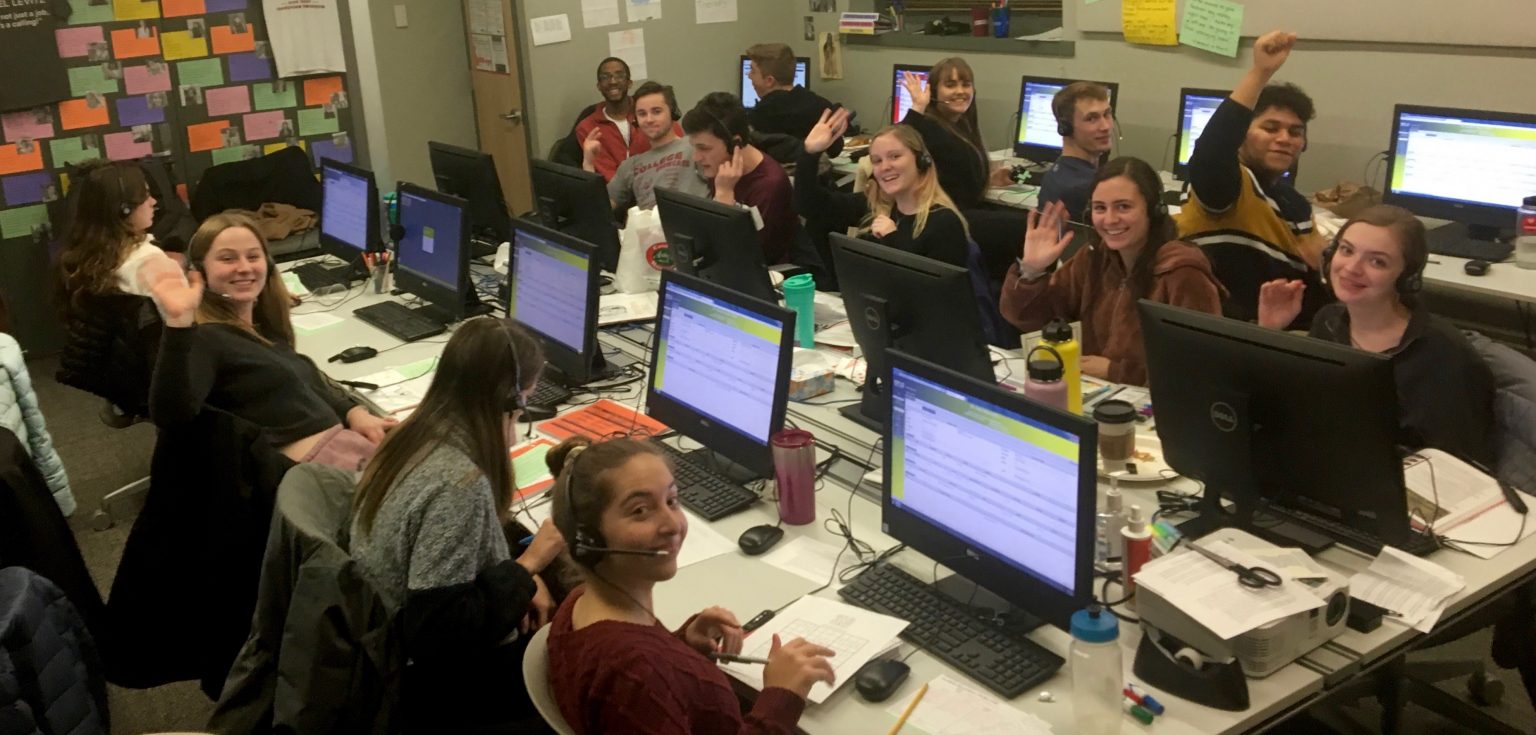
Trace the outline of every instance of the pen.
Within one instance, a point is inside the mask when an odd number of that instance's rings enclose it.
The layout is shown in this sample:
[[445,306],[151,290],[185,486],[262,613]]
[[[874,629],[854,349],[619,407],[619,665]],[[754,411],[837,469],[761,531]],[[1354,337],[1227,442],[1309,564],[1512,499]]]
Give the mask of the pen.
[[925,683],[914,696],[912,700],[905,709],[902,714],[887,735],[896,735],[903,727],[928,690],[929,684]]
[[717,662],[752,664],[761,664],[765,665],[769,663],[766,658],[744,656],[733,654],[718,652],[708,654],[709,658]]
[[1138,704],[1150,711],[1155,715],[1160,715],[1164,714],[1165,710],[1164,706],[1150,694],[1133,683],[1127,683],[1126,688],[1126,693]]
[[529,535],[519,540],[519,545],[525,547],[529,545],[534,539],[534,535]]
[[1148,725],[1152,724],[1154,717],[1152,713],[1143,707],[1139,705],[1127,695],[1123,700],[1123,707],[1124,711],[1143,724]]
[[1529,509],[1512,486],[1496,478],[1493,471],[1478,461],[1470,461],[1472,465],[1480,471],[1494,478],[1500,487],[1506,501],[1515,511],[1521,514],[1526,514]]

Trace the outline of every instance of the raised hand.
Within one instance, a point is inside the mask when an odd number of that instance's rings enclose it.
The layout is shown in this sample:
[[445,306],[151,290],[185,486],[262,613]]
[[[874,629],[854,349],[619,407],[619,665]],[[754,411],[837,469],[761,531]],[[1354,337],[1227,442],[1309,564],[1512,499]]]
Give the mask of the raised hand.
[[1275,29],[1257,38],[1254,44],[1252,67],[1268,75],[1273,75],[1286,61],[1297,40],[1297,34]]
[[842,107],[823,111],[817,124],[809,131],[804,140],[804,146],[806,153],[814,155],[819,154],[827,150],[835,141],[843,136],[848,126],[850,115],[848,110]]
[[1285,329],[1296,319],[1302,308],[1305,285],[1303,281],[1297,280],[1275,279],[1261,285],[1259,295],[1258,312],[1257,316],[1259,325],[1273,329]]
[[583,159],[582,166],[585,170],[595,171],[595,162],[602,149],[601,139],[602,135],[602,128],[594,128],[582,142]]
[[1043,273],[1060,258],[1065,249],[1075,235],[1069,231],[1064,235],[1058,235],[1062,224],[1066,219],[1065,206],[1062,202],[1056,201],[1031,211],[1027,219],[1027,229],[1021,257],[1024,269],[1030,274]]
[[926,80],[923,76],[913,72],[903,72],[903,86],[907,90],[911,103],[911,109],[921,114],[925,112],[931,101],[930,89]]
[[195,321],[195,315],[204,293],[204,282],[200,272],[194,270],[189,272],[186,283],[182,283],[180,279],[163,278],[154,282],[151,294],[168,327],[190,327]]

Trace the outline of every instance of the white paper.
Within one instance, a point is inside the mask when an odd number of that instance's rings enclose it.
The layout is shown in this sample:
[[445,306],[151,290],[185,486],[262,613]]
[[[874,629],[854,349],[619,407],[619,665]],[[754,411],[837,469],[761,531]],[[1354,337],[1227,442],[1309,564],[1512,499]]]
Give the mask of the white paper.
[[[836,651],[829,661],[834,668],[836,686],[841,686],[849,681],[864,664],[898,644],[897,636],[909,625],[906,621],[869,611],[826,598],[807,596],[800,598],[747,638],[742,651],[743,656],[766,658],[774,633],[785,643],[799,637]],[[763,665],[731,663],[721,666],[730,675],[761,691]],[[809,692],[808,700],[820,704],[836,689],[818,681]]]
[[1350,595],[1390,611],[1400,620],[1422,632],[1429,633],[1443,612],[1451,596],[1465,587],[1464,578],[1437,564],[1411,555],[1387,545],[1368,568],[1350,579]]
[[582,0],[583,28],[588,29],[617,25],[621,22],[617,0]]
[[1423,521],[1433,516],[1433,529],[1440,535],[1506,502],[1498,480],[1453,456],[1437,449],[1424,449],[1404,459],[1404,481],[1408,491],[1409,514],[1416,528],[1423,528]]
[[1267,547],[1265,548],[1250,548],[1246,550],[1256,558],[1262,561],[1266,567],[1289,579],[1297,579],[1328,578],[1328,571],[1312,559],[1304,550],[1297,548]]
[[305,332],[311,332],[345,322],[344,320],[331,314],[320,312],[321,313],[296,314],[290,315],[290,322],[294,328]]
[[736,551],[738,547],[737,543],[722,535],[709,524],[685,509],[684,513],[688,520],[688,531],[678,555],[678,567],[681,568],[707,560],[711,558]]
[[469,20],[471,33],[488,35],[505,36],[506,32],[502,8],[500,0],[469,0]]
[[[1049,735],[1053,731],[1049,723],[1033,715],[1013,708],[993,695],[942,674],[930,682],[923,698],[907,720],[907,724],[933,735]],[[916,694],[915,688],[909,695],[893,702],[886,711],[890,716],[899,718]]]
[[567,13],[547,16],[530,19],[530,27],[534,46],[540,46],[569,41],[571,40],[571,32]]
[[[822,542],[807,536],[800,536],[775,548],[762,558],[764,562],[807,579],[818,584],[826,584],[833,574],[834,566],[842,547]],[[842,584],[833,578],[831,589],[837,589]],[[851,558],[850,554],[844,554],[845,558]]]
[[1536,530],[1536,498],[1521,492],[1520,496],[1530,511],[1526,514],[1520,514],[1506,503],[1502,504],[1463,523],[1444,536],[1453,547],[1484,559],[1491,559],[1509,548],[1513,543],[1531,536]]
[[433,372],[429,371],[415,378],[407,379],[405,375],[394,369],[390,369],[359,378],[360,382],[372,383],[382,387],[361,392],[364,398],[380,410],[397,418],[404,418],[401,412],[412,410],[420,405],[433,378]]
[[630,294],[618,293],[602,295],[599,300],[598,323],[599,327],[622,323],[655,320],[658,304],[658,295],[655,291]]
[[696,24],[724,23],[737,21],[737,0],[695,0],[696,12]]
[[625,0],[628,22],[636,22],[653,19],[658,19],[662,18],[661,0]]
[[609,55],[624,60],[629,67],[631,80],[637,81],[648,79],[648,73],[643,29],[630,29],[609,32]]
[[[1144,566],[1135,577],[1136,584],[1153,591],[1223,639],[1230,639],[1265,624],[1293,614],[1323,606],[1325,602],[1296,581],[1286,580],[1279,586],[1256,589],[1243,586],[1235,573],[1193,550],[1158,557]],[[1260,560],[1226,542],[1201,542],[1203,547],[1221,557],[1245,566],[1265,566]]]

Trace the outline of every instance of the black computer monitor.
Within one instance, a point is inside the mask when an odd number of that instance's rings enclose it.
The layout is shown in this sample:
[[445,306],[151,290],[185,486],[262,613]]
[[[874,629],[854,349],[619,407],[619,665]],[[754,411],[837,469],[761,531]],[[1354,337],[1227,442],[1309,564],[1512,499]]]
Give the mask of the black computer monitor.
[[674,267],[681,272],[699,276],[752,297],[771,303],[778,303],[778,297],[769,277],[751,212],[745,209],[724,205],[710,199],[657,187],[655,194],[658,211]]
[[468,216],[465,200],[402,181],[397,190],[399,219],[402,236],[397,244],[395,276],[399,290],[414,294],[429,304],[417,310],[445,324],[457,321],[481,310],[470,281],[469,271]]
[[[1502,112],[1407,105],[1395,105],[1389,151],[1387,181],[1383,202],[1399,205],[1421,216],[1452,220],[1453,224],[1429,232],[1431,251],[1466,240],[1495,241],[1514,226],[1514,212],[1524,197],[1536,194],[1536,114]],[[1513,251],[1500,249],[1504,258]]]
[[1041,405],[1018,394],[894,350],[889,352],[892,409],[884,435],[882,526],[886,533],[1044,621],[1066,630],[1071,614],[1091,603],[1096,504],[1097,427],[1091,420]]
[[322,207],[320,222],[320,243],[323,252],[353,265],[360,274],[365,270],[361,256],[364,252],[377,251],[381,247],[378,187],[371,171],[329,159],[321,159]]
[[646,397],[646,413],[682,434],[702,443],[709,450],[760,477],[773,476],[773,459],[769,438],[783,427],[793,346],[794,312],[690,275],[667,271],[662,273],[655,347],[652,354]]
[[1146,349],[1151,393],[1165,460],[1177,472],[1205,483],[1204,512],[1196,534],[1224,518],[1213,511],[1221,494],[1236,503],[1236,515],[1225,521],[1263,533],[1265,529],[1252,523],[1252,513],[1264,507],[1293,508],[1328,518],[1395,545],[1405,542],[1410,531],[1398,439],[1398,405],[1392,365],[1388,357],[1248,323],[1143,300],[1138,308]]
[[483,240],[494,250],[496,245],[511,239],[511,220],[492,154],[429,140],[429,158],[437,190],[466,200],[469,213],[471,238]]
[[1180,89],[1179,114],[1176,124],[1176,138],[1175,143],[1176,157],[1172,173],[1181,179],[1187,178],[1188,164],[1196,143],[1210,119],[1220,105],[1230,95],[1228,90],[1193,88]]
[[597,342],[597,322],[600,272],[595,263],[596,246],[579,239],[520,218],[513,221],[512,249],[510,262],[508,316],[538,335],[544,344],[546,361],[559,375],[545,375],[568,386],[578,386],[607,375],[607,366]]
[[531,164],[531,176],[537,210],[543,225],[571,235],[596,246],[598,263],[602,269],[611,272],[616,271],[619,245],[618,229],[604,179],[600,174],[543,160],[533,160]]
[[911,106],[911,100],[904,84],[904,73],[911,72],[926,80],[932,66],[925,66],[905,64],[894,64],[892,73],[893,83],[891,94],[891,124],[898,124],[902,121]]
[[982,326],[980,310],[967,269],[833,232],[829,239],[850,326],[868,364],[861,402],[840,409],[845,416],[878,431],[889,416],[890,400],[885,384],[887,351],[893,347],[982,381],[995,383],[988,345]]
[[[1077,80],[1031,76],[1022,76],[1018,110],[1018,123],[1014,144],[1014,156],[1041,163],[1053,161],[1060,156],[1062,148],[1062,138],[1052,105],[1053,98],[1061,89]],[[1109,104],[1113,109],[1118,103],[1118,84],[1113,82],[1094,82],[1108,88],[1110,96]]]
[[[752,61],[745,55],[740,55],[741,69],[740,98],[744,109],[750,109],[754,107],[759,98],[748,77]],[[810,88],[808,73],[810,57],[796,57],[796,63],[793,84],[808,89]]]

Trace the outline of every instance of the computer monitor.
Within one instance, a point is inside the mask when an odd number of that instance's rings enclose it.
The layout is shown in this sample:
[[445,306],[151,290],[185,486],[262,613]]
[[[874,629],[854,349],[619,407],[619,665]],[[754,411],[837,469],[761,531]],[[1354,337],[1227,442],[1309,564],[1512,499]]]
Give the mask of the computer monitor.
[[596,247],[579,239],[520,218],[513,221],[512,251],[508,283],[509,289],[508,316],[538,335],[544,344],[546,361],[559,375],[545,375],[568,386],[578,386],[607,375],[606,363],[597,342],[597,322],[600,272],[595,263]]
[[471,238],[483,240],[494,251],[496,245],[511,239],[511,220],[492,154],[429,140],[429,158],[437,190],[464,199],[468,204]]
[[878,431],[885,423],[891,408],[885,381],[888,371],[885,353],[893,347],[984,382],[995,382],[978,303],[966,269],[882,245],[833,233],[829,239],[850,326],[868,364],[861,402],[841,409],[842,415]]
[[[740,58],[741,66],[740,98],[744,109],[750,109],[755,106],[759,98],[748,77],[751,65],[751,60],[743,54]],[[808,67],[810,61],[809,57],[796,57],[796,64],[793,84],[809,89]]]
[[1444,240],[1492,241],[1514,226],[1514,211],[1525,197],[1536,193],[1536,114],[1499,112],[1397,104],[1394,110],[1384,202],[1405,207],[1419,216],[1453,220],[1457,225],[1437,228],[1429,233],[1431,249]]
[[[1142,300],[1139,305],[1151,390],[1165,461],[1179,474],[1201,480],[1207,489],[1197,534],[1221,521],[1264,534],[1267,529],[1252,523],[1252,513],[1261,507],[1294,508],[1339,522],[1396,546],[1410,533],[1401,460],[1398,451],[1398,403],[1391,360],[1384,356],[1227,318]],[[1236,517],[1229,519],[1214,511],[1222,494],[1236,503]]]
[[893,350],[887,354],[890,365],[891,418],[884,433],[882,523],[884,532],[1044,621],[1066,630],[1071,614],[1093,601],[1093,549],[1095,532],[1097,428],[1093,421],[1045,406],[991,384]]
[[693,276],[670,271],[663,272],[659,297],[655,347],[652,354],[646,398],[646,413],[758,477],[773,476],[773,459],[769,438],[783,427],[793,346],[794,312]]
[[602,269],[611,272],[616,271],[619,246],[618,229],[604,179],[600,174],[543,160],[533,160],[531,164],[531,176],[537,210],[543,225],[571,235],[596,246],[598,263]]
[[674,266],[678,271],[701,277],[763,301],[776,304],[779,298],[769,277],[750,210],[721,204],[709,199],[658,187],[655,191],[657,207]]
[[911,98],[904,85],[904,73],[910,72],[918,75],[925,80],[932,66],[924,66],[904,64],[894,64],[893,69],[893,83],[891,97],[892,124],[899,124],[903,119],[911,106]]
[[1196,143],[1210,119],[1220,105],[1229,95],[1229,91],[1225,90],[1194,88],[1182,88],[1180,92],[1179,115],[1176,125],[1176,158],[1173,170],[1174,174],[1181,179],[1187,178],[1188,164]]
[[320,243],[323,252],[355,266],[359,271],[364,270],[361,253],[379,250],[382,243],[379,234],[379,197],[377,184],[371,171],[326,158],[321,160],[322,204],[320,223]]
[[[1052,105],[1053,98],[1061,89],[1077,80],[1030,76],[1023,76],[1021,82],[1018,111],[1018,123],[1014,144],[1014,156],[1041,163],[1053,161],[1060,156],[1062,148],[1062,138]],[[1108,88],[1110,96],[1109,104],[1114,109],[1118,100],[1118,84],[1113,82],[1094,82]]]
[[397,190],[399,219],[402,235],[397,245],[395,276],[399,289],[413,294],[428,302],[423,314],[446,324],[460,320],[478,311],[479,304],[469,279],[468,215],[465,200],[402,181]]

